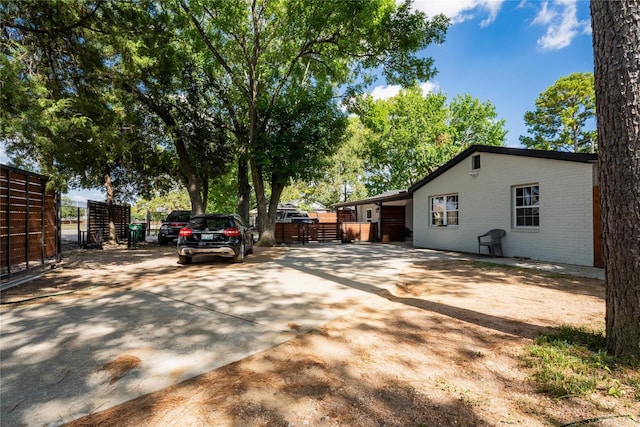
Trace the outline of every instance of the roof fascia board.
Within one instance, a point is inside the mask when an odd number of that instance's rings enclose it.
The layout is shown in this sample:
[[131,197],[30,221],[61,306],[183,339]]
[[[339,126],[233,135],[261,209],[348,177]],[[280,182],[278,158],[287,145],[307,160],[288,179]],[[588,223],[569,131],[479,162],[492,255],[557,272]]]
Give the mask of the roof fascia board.
[[598,159],[598,154],[575,153],[526,149],[503,147],[476,145],[472,145],[455,157],[408,189],[411,194],[432,180],[441,175],[474,153],[487,153],[539,158],[555,160],[579,162],[584,163],[596,163]]
[[333,204],[332,207],[336,208],[352,206],[356,206],[368,204],[376,204],[391,201],[403,200],[410,199],[414,196],[407,191],[400,192],[402,193],[386,196],[376,196],[369,198],[356,201]]

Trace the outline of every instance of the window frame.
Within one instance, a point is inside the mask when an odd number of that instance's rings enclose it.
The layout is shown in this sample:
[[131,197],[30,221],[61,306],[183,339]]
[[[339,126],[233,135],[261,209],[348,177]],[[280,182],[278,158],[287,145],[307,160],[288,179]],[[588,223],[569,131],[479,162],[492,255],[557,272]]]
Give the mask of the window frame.
[[478,153],[477,155],[473,155],[471,159],[472,159],[472,170],[479,170],[481,167],[481,161],[480,156]]
[[[512,224],[513,228],[518,229],[523,229],[536,230],[540,228],[540,185],[537,183],[512,186],[512,213],[513,217]],[[521,189],[523,190],[521,195],[518,194]],[[529,189],[529,193],[527,194],[525,189]],[[525,223],[520,224],[520,220]],[[525,222],[531,222],[529,225]]]
[[[458,227],[460,222],[459,193],[450,193],[448,194],[434,195],[429,197],[429,227]],[[441,198],[444,205],[444,210],[434,210],[434,200],[436,200]],[[435,219],[434,213],[443,213],[441,223]],[[455,197],[455,209],[450,209],[450,203]],[[452,218],[455,217],[455,224],[450,223],[450,218]],[[449,215],[455,211],[455,215]]]

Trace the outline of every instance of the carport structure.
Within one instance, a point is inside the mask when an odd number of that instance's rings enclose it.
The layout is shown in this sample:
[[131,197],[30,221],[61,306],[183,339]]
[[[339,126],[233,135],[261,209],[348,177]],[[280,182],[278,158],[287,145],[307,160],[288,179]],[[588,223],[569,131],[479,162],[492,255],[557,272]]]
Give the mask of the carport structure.
[[378,240],[386,240],[385,236],[391,241],[405,241],[411,234],[411,230],[413,219],[413,201],[412,194],[405,190],[393,190],[382,194],[365,199],[334,204],[333,207],[339,209],[354,208],[355,214],[355,223],[361,223],[368,224],[372,223],[377,224],[378,236]]

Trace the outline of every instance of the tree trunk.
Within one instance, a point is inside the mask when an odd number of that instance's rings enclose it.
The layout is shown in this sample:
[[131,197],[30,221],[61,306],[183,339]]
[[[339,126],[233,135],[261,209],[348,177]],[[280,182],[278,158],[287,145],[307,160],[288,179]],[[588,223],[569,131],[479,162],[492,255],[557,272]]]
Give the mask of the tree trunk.
[[250,161],[250,166],[256,199],[257,209],[257,224],[260,237],[257,246],[273,246],[276,244],[275,237],[275,220],[272,222],[274,223],[273,228],[269,226],[270,221],[268,217],[267,202],[262,172],[255,159],[251,158]]
[[273,246],[277,243],[275,236],[275,231],[277,216],[278,205],[283,191],[285,186],[281,184],[279,184],[277,178],[273,177],[271,184],[271,195],[269,201],[269,209],[267,214],[267,218],[265,226],[265,231],[273,240]]
[[186,181],[185,183],[188,191],[192,207],[192,214],[195,215],[205,213],[205,206],[202,199],[201,186],[200,182],[196,174],[184,142],[180,135],[174,135],[173,139],[180,162],[182,171],[185,177]]
[[110,174],[110,168],[107,168],[104,175],[104,182],[106,194],[107,209],[108,217],[108,240],[111,244],[117,242],[117,236],[115,224],[114,194]]
[[245,155],[241,153],[238,159],[238,169],[237,173],[238,185],[238,200],[237,209],[238,213],[243,219],[249,225],[249,214],[250,208],[249,204],[250,194],[250,188],[248,175],[249,173],[247,160]]
[[636,0],[617,1],[591,0],[591,7],[595,69],[595,85],[599,155],[599,165],[606,290],[606,338],[608,352],[620,357],[640,358],[640,23],[640,2]]
[[201,189],[202,197],[201,195],[203,206],[203,213],[206,212],[207,208],[208,201],[209,187],[209,177],[207,173],[207,177],[201,180]]
[[137,99],[145,105],[159,117],[170,131],[175,148],[180,162],[181,168],[191,203],[193,215],[205,213],[206,205],[205,207],[206,200],[203,201],[201,190],[202,186],[194,169],[182,135],[179,129],[176,121],[169,110],[163,106],[158,104],[139,90],[128,87],[128,91],[135,93]]

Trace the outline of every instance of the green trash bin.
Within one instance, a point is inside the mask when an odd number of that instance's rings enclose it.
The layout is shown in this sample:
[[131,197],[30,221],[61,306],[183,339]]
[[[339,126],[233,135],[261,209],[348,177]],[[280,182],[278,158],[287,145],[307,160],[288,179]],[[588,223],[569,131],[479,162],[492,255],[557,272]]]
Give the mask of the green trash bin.
[[130,236],[130,240],[133,242],[140,242],[144,241],[144,235],[143,224],[137,223],[132,223],[127,227],[129,228]]

